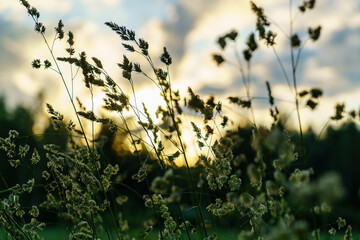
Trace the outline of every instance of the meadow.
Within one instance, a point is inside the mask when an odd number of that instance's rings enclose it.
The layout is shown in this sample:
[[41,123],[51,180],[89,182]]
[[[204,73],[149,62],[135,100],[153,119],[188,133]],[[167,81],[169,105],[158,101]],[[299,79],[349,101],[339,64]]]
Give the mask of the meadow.
[[[356,143],[360,143],[360,135],[357,125],[360,113],[339,103],[329,115],[329,121],[319,133],[304,130],[301,118],[301,109],[306,108],[315,111],[324,92],[319,88],[298,89],[298,66],[306,41],[316,42],[321,36],[322,26],[306,28],[307,35],[304,40],[291,27],[288,34],[291,72],[286,71],[283,61],[276,52],[276,35],[264,9],[250,0],[249,5],[257,20],[241,51],[235,50],[235,70],[239,71],[246,96],[229,96],[224,103],[214,96],[202,97],[189,86],[185,97],[172,87],[171,68],[173,61],[170,51],[164,46],[161,56],[150,56],[151,44],[126,27],[113,22],[106,22],[105,26],[116,35],[127,53],[117,65],[122,73],[121,82],[109,75],[99,57],[92,57],[75,49],[76,33],[65,31],[64,23],[60,20],[55,28],[45,27],[38,10],[25,0],[20,0],[35,24],[35,32],[42,38],[51,58],[47,59],[34,59],[31,63],[34,69],[53,71],[62,83],[75,118],[60,112],[50,103],[45,103],[51,125],[40,137],[32,133],[33,117],[25,108],[18,107],[13,113],[6,110],[5,100],[1,99],[0,108],[2,125],[0,133],[1,167],[0,209],[1,239],[242,239],[359,239],[359,205],[359,183],[356,171],[358,166]],[[255,118],[251,82],[251,61],[261,44],[271,48],[292,94],[297,122],[296,130],[288,129],[281,111],[277,106],[278,98],[272,94],[271,80],[264,79],[271,122],[268,126],[260,125]],[[138,102],[133,82],[140,78],[146,79],[155,85],[163,101],[155,113],[149,112],[146,102]],[[220,51],[212,54],[215,68],[229,63],[226,50],[238,40],[238,31],[230,30],[216,39]],[[78,72],[90,97],[90,107],[85,106],[74,90],[73,82]],[[290,27],[295,14],[305,14],[315,8],[315,0],[306,0],[292,12],[292,0],[290,0]],[[250,113],[246,125],[240,125],[225,105]],[[99,115],[94,112],[94,95],[101,91],[103,95],[103,109],[107,114]],[[184,138],[184,126],[190,126],[195,140],[194,146]],[[55,47],[58,42],[65,43],[67,56],[57,56]],[[72,69],[70,76],[65,76],[61,67],[64,62]],[[125,92],[122,87],[123,79],[132,86],[132,92]],[[198,156],[189,156],[190,147],[197,148]],[[198,120],[188,122],[186,116],[191,112]],[[144,60],[140,63],[130,61],[135,54]],[[49,39],[47,31],[55,31],[55,39]],[[342,127],[332,128],[331,123],[344,123]]]

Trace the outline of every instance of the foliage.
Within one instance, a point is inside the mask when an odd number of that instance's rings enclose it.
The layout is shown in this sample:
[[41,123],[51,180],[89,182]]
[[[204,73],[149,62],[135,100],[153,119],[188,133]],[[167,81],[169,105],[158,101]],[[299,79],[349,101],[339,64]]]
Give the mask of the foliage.
[[[172,58],[166,47],[160,57],[162,67],[156,66],[150,54],[150,44],[142,38],[137,38],[135,32],[111,22],[104,23],[119,36],[125,49],[131,54],[137,54],[146,60],[151,70],[145,73],[140,63],[132,62],[124,54],[122,62],[118,64],[124,78],[131,84],[135,98],[133,73],[153,82],[160,91],[164,105],[158,108],[155,121],[143,102],[141,108],[130,102],[129,97],[120,86],[106,71],[101,61],[93,56],[90,61],[85,52],[76,55],[73,32],[68,32],[68,57],[56,57],[53,47],[48,44],[45,25],[40,21],[40,13],[25,0],[20,1],[35,22],[35,30],[44,40],[53,59],[43,61],[36,59],[31,63],[34,68],[49,68],[58,73],[67,92],[70,103],[76,115],[76,122],[69,121],[50,104],[46,105],[54,129],[65,132],[69,137],[69,144],[65,147],[48,143],[42,146],[46,154],[42,157],[36,148],[18,143],[19,133],[12,130],[7,138],[0,138],[0,149],[4,151],[11,167],[17,168],[29,161],[32,166],[46,162],[46,167],[40,177],[34,176],[24,184],[18,184],[1,191],[0,222],[9,236],[15,239],[40,239],[38,231],[46,227],[46,222],[38,220],[42,211],[55,211],[67,230],[70,239],[98,239],[105,233],[108,239],[131,239],[125,206],[130,196],[118,192],[117,185],[126,186],[140,197],[149,213],[144,220],[142,238],[146,238],[154,228],[159,230],[158,239],[199,239],[217,239],[215,223],[221,219],[234,219],[232,226],[238,231],[238,239],[307,239],[311,231],[314,239],[318,239],[322,230],[334,235],[338,229],[346,229],[344,239],[352,239],[352,227],[341,217],[320,226],[319,219],[333,208],[345,194],[338,175],[330,173],[312,181],[313,169],[307,165],[309,157],[306,153],[299,108],[302,99],[307,99],[305,105],[315,110],[322,93],[321,89],[314,88],[299,92],[297,87],[296,72],[304,41],[291,30],[289,40],[292,71],[288,77],[275,50],[276,33],[270,30],[271,24],[262,8],[251,2],[251,9],[257,17],[256,31],[250,34],[241,55],[236,53],[238,65],[247,97],[229,97],[230,102],[250,111],[252,115],[251,141],[247,143],[253,152],[251,157],[235,150],[242,145],[240,136],[233,131],[228,133],[220,129],[220,125],[224,128],[229,120],[222,108],[222,104],[212,96],[204,100],[189,87],[185,106],[181,106],[180,93],[172,88],[170,73]],[[254,114],[250,86],[250,69],[252,57],[261,42],[273,49],[294,97],[300,132],[300,155],[295,143],[280,121],[279,110],[271,91],[270,82],[266,82],[271,115],[273,119],[272,127],[257,126]],[[90,122],[93,130],[95,123],[104,124],[110,131],[122,133],[130,142],[132,156],[138,163],[132,162],[131,178],[122,172],[121,165],[103,155],[103,144],[92,132],[90,137],[82,125],[86,121]],[[86,88],[93,99],[94,88],[102,89],[106,95],[103,108],[118,115],[118,119],[104,118],[96,115],[93,110],[86,110],[79,99],[74,97],[73,88],[67,84],[58,63],[62,61],[81,71]],[[191,167],[182,133],[184,107],[199,113],[203,121],[203,129],[196,123],[191,123],[199,148],[205,150],[198,158],[195,169]],[[46,198],[41,204],[27,208],[22,206],[21,201],[25,194],[32,192],[36,183],[46,192]],[[222,50],[237,39],[238,33],[233,30],[219,38],[217,42]],[[65,38],[64,23],[60,20],[55,30],[55,42]],[[125,113],[133,112],[134,119],[146,138],[131,127]],[[332,120],[340,120],[346,112],[344,104],[338,104]],[[303,13],[314,8],[315,1],[304,1],[298,10]],[[320,37],[321,27],[308,30],[309,38],[315,41]],[[217,53],[212,56],[219,66],[229,61],[221,54]],[[138,192],[127,185],[126,180],[143,186],[142,192]],[[178,174],[181,168],[175,164],[177,158],[185,161],[184,174]],[[357,117],[357,112],[350,111],[350,116]],[[84,141],[77,141],[74,137],[79,137]],[[217,125],[218,117],[223,123]]]

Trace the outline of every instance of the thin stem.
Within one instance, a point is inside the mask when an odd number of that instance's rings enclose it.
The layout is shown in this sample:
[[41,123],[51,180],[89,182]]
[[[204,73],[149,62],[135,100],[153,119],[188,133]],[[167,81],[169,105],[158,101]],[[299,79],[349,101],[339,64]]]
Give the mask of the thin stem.
[[[144,113],[138,108],[130,103],[128,103],[131,108],[133,111],[136,117],[140,120],[140,115],[144,117],[146,117],[145,113]],[[118,84],[114,81],[113,81],[118,89],[121,93],[125,93],[124,92]],[[155,125],[161,134],[162,133],[166,138],[166,134],[162,129]],[[168,139],[177,149],[181,152],[181,149],[172,141],[174,140]],[[105,75],[111,79],[111,78],[108,74],[104,69],[100,69],[102,70],[104,75]],[[152,81],[155,82],[154,80],[144,73],[143,72],[141,73]],[[145,141],[136,136],[138,138],[144,142],[145,144],[150,145]],[[157,85],[161,92],[162,89]]]
[[134,99],[135,107],[136,110],[137,108],[138,114],[139,116],[139,109],[137,105],[137,100],[135,92],[134,83],[130,78],[129,82],[131,86],[132,91]]
[[[184,144],[183,144],[179,127],[177,122],[175,118],[175,114],[173,109],[169,104],[169,100],[167,99],[167,95],[164,89],[161,87],[166,104],[176,131],[177,135],[182,151],[186,165],[188,174],[190,178],[191,186],[192,187],[195,194],[196,204],[198,208],[200,217],[202,224],[203,229],[206,237],[208,236],[206,228],[204,219],[200,205],[199,199],[197,194],[195,182],[194,183],[193,177],[191,173],[190,168],[187,157]],[[144,56],[147,60],[156,76],[158,80],[159,81],[160,81],[159,77],[156,73],[156,69],[154,65],[150,56]],[[170,90],[170,102],[172,102],[172,96],[171,98],[172,93],[171,88],[171,83],[169,78]],[[135,43],[139,46],[137,42]]]
[[[250,93],[250,82],[251,72],[251,68],[250,59],[247,63],[247,69],[248,67],[247,76],[247,98],[251,101],[250,98],[251,100]],[[253,121],[254,127],[257,128],[256,125],[255,115],[254,113],[253,106],[252,102],[251,102],[250,109]]]
[[[2,181],[3,181],[4,184],[7,189],[6,191],[12,188],[9,188],[9,187],[2,173],[3,172],[0,172],[0,176]],[[1,191],[0,193],[2,193]]]
[[[240,56],[239,55],[236,46],[234,48],[235,57],[238,63],[237,69],[238,68],[241,74],[242,81],[245,88],[246,93],[247,97],[248,100],[251,101],[250,94],[250,70],[251,70],[249,60],[247,63],[247,68],[248,70],[246,75],[245,73]],[[252,117],[252,122],[250,121],[252,125],[256,128],[255,117],[252,105],[250,105],[250,110]]]
[[312,145],[310,149],[307,157],[308,157],[309,159],[312,154],[316,145],[319,141],[321,136],[326,128],[330,122],[331,120],[329,119],[323,127],[317,137],[315,142]]
[[80,69],[80,67],[78,67],[74,76],[73,75],[73,79],[75,79]]
[[292,75],[294,88],[295,94],[296,109],[298,122],[299,126],[300,135],[301,141],[301,145],[302,155],[304,159],[304,164],[306,165],[308,164],[307,159],[305,153],[304,139],[301,121],[300,115],[299,104],[298,92],[297,85],[296,72],[296,68],[294,56],[294,47],[293,47],[291,42],[291,38],[293,34],[293,26],[292,7],[292,0],[289,1],[289,5],[290,11],[289,9],[290,19],[290,37],[289,39],[291,48],[290,49],[291,57]]
[[288,38],[289,37],[284,29],[276,22],[271,19],[270,20],[271,24],[275,25],[284,35],[284,36]]
[[[67,220],[64,216],[62,212],[60,207],[52,197],[49,197],[50,200],[54,205],[57,209],[60,214],[61,218],[64,222],[66,227],[71,234],[72,235],[73,235],[73,231],[71,229],[70,225]],[[57,184],[58,186],[60,199],[62,195],[61,193],[60,195],[60,189],[59,184],[56,177],[55,176],[54,171],[51,171],[51,173]]]
[[300,47],[298,51],[298,52],[295,63],[295,68],[297,68],[300,58],[302,52],[308,40],[308,38],[306,38],[303,43]]
[[[178,200],[176,200],[176,204],[181,216],[183,222],[185,226],[186,232],[189,240],[191,240],[191,238],[189,230],[187,225],[186,222],[185,218],[182,211]],[[171,189],[174,185],[175,186],[173,179],[172,177],[171,179]]]
[[[92,125],[92,149],[94,152],[95,148],[95,135],[94,131],[95,125],[94,127],[94,122],[93,120],[91,121]],[[91,83],[89,90],[90,90],[91,98],[91,104],[92,112],[94,112],[94,101],[93,90],[93,86]]]
[[25,233],[21,227],[11,216],[7,214],[6,210],[3,210],[3,212],[5,216],[8,220],[8,221],[13,223],[21,232],[26,238],[26,239],[31,240],[32,240],[32,239],[31,235],[30,237]]
[[73,70],[72,65],[70,62],[70,66],[71,78],[71,97],[73,100],[74,96],[74,81]]
[[319,240],[319,237],[317,231],[316,217],[314,209],[312,207],[311,212],[313,225],[315,233],[315,240]]
[[273,51],[281,68],[282,72],[289,87],[291,92],[293,92],[292,86],[291,86],[289,78],[282,62],[274,46],[272,46]]
[[54,45],[58,35],[58,33],[56,33],[53,40],[51,48],[51,51],[53,51]]
[[97,236],[96,227],[94,219],[95,218],[92,212],[91,215],[91,220],[93,232],[93,234],[92,238],[94,239],[98,239]]
[[49,69],[53,71],[58,74],[60,73],[55,69],[51,67]]
[[[69,90],[59,66],[52,50],[49,45],[44,33],[41,33],[41,35],[49,51],[55,64],[62,81],[67,93],[69,98],[70,98],[70,101],[75,113],[77,119],[79,123],[81,129],[83,133],[86,144],[88,148],[89,150],[90,148],[90,144],[89,146],[88,140],[85,133],[82,123],[77,113],[76,107],[75,105],[72,97]],[[33,16],[34,21],[37,22],[34,18]]]
[[3,193],[14,191],[12,190],[14,189],[10,188],[8,189],[7,189],[0,191],[0,194],[4,194]]
[[[122,113],[120,113],[122,119],[125,125],[126,129],[126,130],[130,136],[131,140],[131,144],[134,146],[135,150],[135,154],[136,154],[139,161],[143,168],[144,167],[146,162],[143,162],[140,155],[133,137],[133,135]],[[147,189],[149,193],[153,208],[152,208],[155,214],[157,219],[161,219],[160,218],[155,208],[155,205],[153,199],[151,195],[150,188],[150,184],[146,175],[145,180],[147,188]],[[127,185],[123,184],[122,185],[127,187],[137,194],[139,197],[143,199],[136,191],[130,188]],[[160,239],[163,239],[163,236],[161,230],[160,233]],[[135,110],[134,112],[137,117]],[[154,145],[151,146],[154,147]],[[139,119],[140,121],[140,118]]]
[[[175,127],[180,145],[183,152],[184,159],[187,167],[188,174],[190,177],[191,184],[194,192],[195,192],[195,197],[197,206],[199,211],[200,217],[202,224],[203,229],[206,237],[208,237],[207,231],[205,225],[205,223],[201,208],[200,203],[198,196],[198,194],[196,190],[196,186],[191,173],[190,168],[187,157],[185,149],[185,147],[181,138],[181,135],[179,127],[177,122],[175,119],[175,115],[174,110],[173,108],[169,108],[169,104],[170,103],[166,102],[168,106],[169,112],[170,110],[172,120],[175,126]],[[172,106],[172,95],[171,80],[169,76],[169,80],[170,102]]]
[[[81,121],[78,114],[77,113],[76,107],[67,85],[64,78],[53,52],[49,45],[44,33],[41,33],[41,35],[50,53],[58,71],[65,88],[70,101],[75,113],[76,117],[78,121],[84,137],[87,147],[91,153],[91,148],[89,144],[88,140]],[[113,223],[115,227],[118,237],[121,238],[115,219],[115,217],[111,209],[112,208],[109,209],[112,219],[113,219]],[[108,199],[105,188],[103,185],[102,181],[100,181],[100,184],[104,193],[106,199],[108,202]],[[99,171],[96,163],[94,162],[97,174],[99,175]],[[37,21],[32,15],[33,20],[37,23]]]

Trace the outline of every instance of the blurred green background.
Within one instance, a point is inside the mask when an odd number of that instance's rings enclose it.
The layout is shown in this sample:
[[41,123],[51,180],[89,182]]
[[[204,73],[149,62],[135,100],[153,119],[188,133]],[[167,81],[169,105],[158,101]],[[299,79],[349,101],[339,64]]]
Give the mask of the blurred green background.
[[[340,216],[353,226],[354,232],[360,232],[360,132],[356,124],[350,121],[346,121],[336,128],[332,127],[327,128],[320,139],[309,129],[305,135],[306,151],[309,155],[309,166],[313,167],[315,174],[311,177],[315,179],[327,172],[336,172],[340,175],[346,194],[342,201],[329,213],[325,215],[325,219],[318,220],[325,223],[334,222]],[[52,143],[60,146],[65,150],[68,140],[66,132],[53,130],[50,124],[42,135],[34,135],[32,130],[35,123],[36,109],[30,110],[21,106],[11,109],[7,108],[6,99],[0,97],[0,137],[4,138],[8,136],[9,130],[14,129],[20,133],[19,144],[28,144],[32,148],[37,147],[43,160],[34,168],[29,164],[15,168],[11,168],[4,153],[0,152],[0,191],[18,183],[24,183],[30,178],[41,179],[41,173],[46,167],[45,157],[41,147],[45,144]],[[115,137],[109,130],[105,128],[101,130],[102,140],[104,138],[102,156],[109,161],[120,165],[120,176],[128,177],[114,186],[115,194],[128,195],[130,200],[122,206],[117,206],[126,217],[133,232],[142,227],[142,223],[138,220],[151,215],[151,211],[145,208],[141,196],[146,190],[146,185],[130,179],[132,175],[138,171],[138,162],[125,145],[120,146],[120,153],[112,148]],[[238,135],[242,140],[233,150],[235,154],[244,153],[248,159],[252,159],[254,155],[250,146],[251,129],[247,127],[240,127],[227,134]],[[36,186],[31,194],[24,196],[22,206],[30,206],[38,204],[46,198],[40,181]],[[61,224],[55,213],[42,211],[40,220],[45,221],[50,228],[43,233],[46,240],[57,228],[51,227]],[[239,227],[242,223],[236,222],[231,216],[217,221],[213,229],[221,229],[220,232],[231,235],[236,233],[225,230]],[[174,172],[179,181],[180,187],[183,181],[183,188],[186,189],[186,181],[184,173],[185,169],[179,168]],[[300,138],[296,132],[288,132],[295,145],[300,147]],[[204,206],[217,194],[212,192],[208,199],[204,199]],[[190,210],[184,213],[190,218],[194,213]],[[157,175],[157,170],[151,172],[152,178]],[[302,162],[298,162],[299,168],[304,167]],[[191,170],[197,172],[197,168]],[[328,189],[331,193],[334,189]],[[183,196],[186,200],[186,192]]]

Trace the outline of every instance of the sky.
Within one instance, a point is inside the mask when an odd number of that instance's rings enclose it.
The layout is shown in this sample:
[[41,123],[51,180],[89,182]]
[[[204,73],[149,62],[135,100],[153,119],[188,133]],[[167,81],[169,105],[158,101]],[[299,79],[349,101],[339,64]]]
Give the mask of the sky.
[[[250,119],[250,112],[228,103],[227,96],[245,96],[245,91],[238,68],[226,63],[219,68],[212,59],[212,53],[221,51],[216,42],[218,37],[234,29],[239,32],[239,37],[223,55],[230,61],[235,61],[234,52],[235,47],[241,53],[248,35],[255,30],[256,17],[250,10],[249,1],[244,0],[29,0],[30,4],[38,9],[41,15],[40,19],[47,27],[47,37],[51,42],[55,34],[53,30],[60,18],[65,23],[65,32],[70,30],[74,33],[77,53],[85,50],[88,56],[100,58],[105,68],[132,97],[130,84],[121,77],[121,71],[117,66],[125,53],[132,61],[142,61],[123,50],[119,37],[106,26],[103,22],[111,21],[136,31],[137,36],[149,41],[151,57],[157,60],[165,45],[173,58],[170,70],[173,87],[179,90],[185,97],[187,87],[191,86],[194,91],[202,96],[214,95],[223,102],[224,106],[241,119]],[[334,105],[339,102],[345,102],[347,109],[360,109],[360,0],[318,0],[315,9],[296,16],[293,27],[303,40],[306,36],[307,27],[323,26],[320,38],[317,42],[307,41],[301,56],[297,74],[299,90],[307,90],[314,87],[322,89],[324,93],[315,112],[303,107],[301,113],[303,124],[312,126],[316,132],[320,131],[334,111]],[[51,59],[46,47],[40,36],[33,31],[34,24],[19,1],[9,0],[0,0],[0,95],[5,95],[10,107],[20,103],[32,108],[37,97],[42,91],[44,101],[50,103],[61,112],[70,112],[67,96],[59,76],[51,70],[36,70],[31,67],[32,59]],[[260,43],[260,49],[253,55],[251,71],[251,95],[259,98],[253,101],[256,120],[261,124],[268,124],[270,120],[268,102],[260,97],[267,97],[265,81],[269,81],[280,112],[288,116],[290,122],[296,122],[296,114],[293,94],[286,83],[279,64],[272,49]],[[275,48],[286,70],[290,74],[290,51],[286,34],[289,34],[289,0],[256,0],[255,3],[263,7],[272,24],[271,29],[278,34]],[[152,83],[146,79],[136,78],[134,84],[138,101],[145,102],[151,112],[155,111],[160,97]],[[90,102],[80,77],[74,84],[75,95],[83,96],[84,101],[89,107]],[[65,41],[55,43],[54,51],[57,56],[67,56],[64,51]],[[70,68],[66,65],[60,65],[69,85]],[[293,12],[303,2],[298,0],[293,0]],[[101,94],[95,97],[95,105],[101,107]]]

